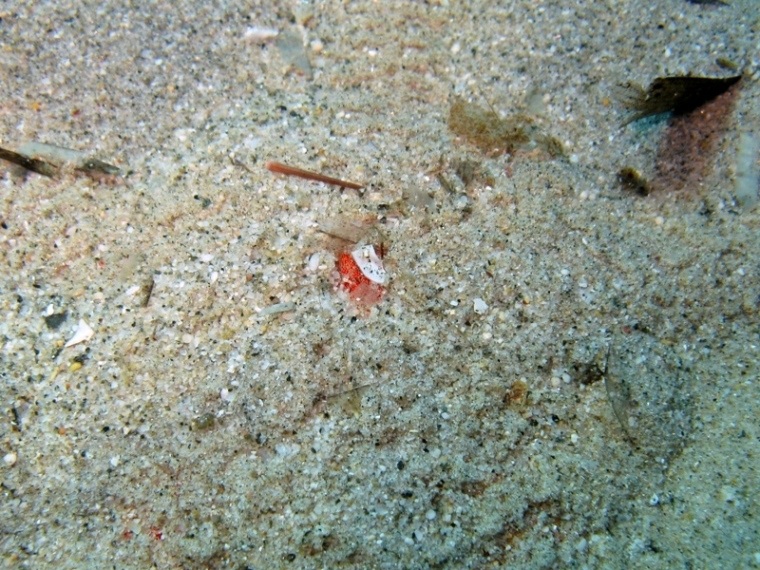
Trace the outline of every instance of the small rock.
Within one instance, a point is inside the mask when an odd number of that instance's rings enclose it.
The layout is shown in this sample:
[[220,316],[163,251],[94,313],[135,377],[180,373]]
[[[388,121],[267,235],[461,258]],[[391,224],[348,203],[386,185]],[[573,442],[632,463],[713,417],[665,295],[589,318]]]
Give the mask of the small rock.
[[57,330],[66,320],[68,316],[67,310],[62,312],[50,314],[44,317],[45,322],[48,328],[52,330]]

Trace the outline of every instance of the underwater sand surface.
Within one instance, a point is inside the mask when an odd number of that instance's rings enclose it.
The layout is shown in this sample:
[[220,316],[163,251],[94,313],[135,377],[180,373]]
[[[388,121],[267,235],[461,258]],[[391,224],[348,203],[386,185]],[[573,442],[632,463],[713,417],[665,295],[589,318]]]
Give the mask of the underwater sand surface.
[[[26,568],[760,568],[758,387],[760,215],[757,205],[760,13],[754,0],[718,5],[678,1],[524,2],[488,2],[271,2],[222,6],[198,2],[155,2],[137,9],[114,2],[3,3],[0,18],[0,147],[17,151],[30,142],[64,147],[120,168],[120,176],[93,176],[71,165],[49,178],[0,162],[0,456],[0,566]],[[670,119],[656,116],[625,124],[629,112],[616,97],[621,85],[677,75],[723,76],[745,75],[708,144],[675,162],[686,188],[659,187],[643,197],[619,182],[622,167],[655,179]],[[380,303],[361,305],[336,290],[335,258],[363,243],[383,251],[388,280]],[[489,118],[515,141],[490,149],[465,135],[468,120],[449,116],[453,108]],[[365,185],[358,191],[269,172],[266,161],[276,161]]]

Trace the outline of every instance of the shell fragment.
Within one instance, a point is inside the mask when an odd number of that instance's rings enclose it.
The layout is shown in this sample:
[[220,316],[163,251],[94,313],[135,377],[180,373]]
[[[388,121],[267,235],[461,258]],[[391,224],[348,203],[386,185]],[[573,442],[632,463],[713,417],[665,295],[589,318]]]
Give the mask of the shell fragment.
[[89,340],[93,337],[94,333],[93,329],[87,324],[84,320],[80,319],[76,330],[74,334],[71,339],[67,341],[64,347],[70,347],[75,345]]
[[351,256],[362,273],[366,278],[375,283],[382,285],[386,284],[387,274],[382,262],[375,250],[374,246],[370,245],[364,245],[351,252]]

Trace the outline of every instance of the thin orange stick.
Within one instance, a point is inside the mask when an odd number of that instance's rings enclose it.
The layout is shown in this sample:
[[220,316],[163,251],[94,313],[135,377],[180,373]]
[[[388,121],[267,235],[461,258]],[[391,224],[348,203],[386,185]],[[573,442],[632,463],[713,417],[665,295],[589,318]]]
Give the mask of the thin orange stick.
[[319,173],[290,166],[274,161],[268,161],[265,165],[266,169],[271,172],[303,178],[309,180],[317,181],[342,187],[358,190],[363,188],[363,185],[347,181],[332,177]]

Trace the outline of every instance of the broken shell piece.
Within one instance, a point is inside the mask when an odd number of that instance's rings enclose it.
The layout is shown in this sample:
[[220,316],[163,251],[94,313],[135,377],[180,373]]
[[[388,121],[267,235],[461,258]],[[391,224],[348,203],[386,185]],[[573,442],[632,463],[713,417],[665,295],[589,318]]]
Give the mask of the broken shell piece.
[[72,338],[65,343],[64,347],[69,347],[89,340],[94,336],[94,331],[84,320],[80,319],[76,330]]
[[364,245],[351,252],[352,257],[363,275],[372,282],[382,285],[386,284],[387,275],[382,262],[377,254],[373,245]]
[[279,33],[276,29],[263,26],[253,25],[245,29],[244,36],[244,40],[255,43],[264,43],[275,39]]
[[481,298],[477,297],[473,299],[473,308],[475,313],[479,315],[485,314],[488,309],[488,304]]
[[305,49],[302,36],[298,31],[284,31],[279,33],[275,41],[275,44],[288,68],[304,76],[308,79],[312,79],[312,68]]

